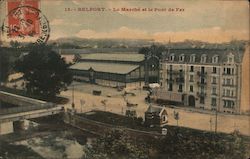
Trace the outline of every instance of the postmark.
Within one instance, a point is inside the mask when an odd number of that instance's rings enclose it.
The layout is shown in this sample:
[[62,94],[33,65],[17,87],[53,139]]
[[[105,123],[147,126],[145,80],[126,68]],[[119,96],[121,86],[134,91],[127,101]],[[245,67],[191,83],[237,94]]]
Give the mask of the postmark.
[[46,43],[48,40],[50,35],[50,31],[49,22],[45,16],[38,8],[38,4],[33,2],[38,2],[36,1],[30,1],[26,0],[26,3],[19,3],[7,2],[8,13],[3,22],[1,29],[2,33],[2,37],[3,37],[9,40],[15,40],[19,42],[29,42],[41,44],[42,43]]

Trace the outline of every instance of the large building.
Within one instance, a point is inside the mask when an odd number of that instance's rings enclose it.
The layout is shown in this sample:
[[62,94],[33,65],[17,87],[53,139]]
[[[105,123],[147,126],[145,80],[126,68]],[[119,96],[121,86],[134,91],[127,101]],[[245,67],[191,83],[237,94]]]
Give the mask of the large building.
[[219,48],[211,49],[200,48],[178,49],[169,49],[165,54],[160,65],[160,80],[161,88],[155,91],[155,99],[161,102],[165,102],[169,104],[177,105],[181,105],[212,110],[217,110],[221,112],[240,113],[249,112],[250,108],[250,97],[249,90],[250,92],[249,81],[250,83],[249,71],[250,64],[249,47],[243,48],[245,47],[233,49],[217,49]]
[[[97,84],[102,85],[114,87],[132,87],[134,88],[143,87],[145,83],[145,80],[151,82],[157,82],[159,73],[158,69],[159,63],[156,59],[151,59],[145,60],[144,54],[132,53],[126,53],[97,53],[79,54],[77,57],[77,63],[76,63],[70,67],[74,75],[74,79],[79,81],[83,81]],[[144,67],[148,64],[149,67]],[[149,72],[145,74],[146,70]],[[146,78],[145,75],[149,75]]]

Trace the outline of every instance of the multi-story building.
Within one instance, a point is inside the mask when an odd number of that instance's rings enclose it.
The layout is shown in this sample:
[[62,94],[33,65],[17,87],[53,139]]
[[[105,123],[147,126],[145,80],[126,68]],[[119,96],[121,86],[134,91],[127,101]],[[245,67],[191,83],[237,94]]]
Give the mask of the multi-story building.
[[169,49],[164,55],[160,64],[160,80],[161,88],[156,91],[154,96],[156,100],[175,105],[181,105],[212,110],[217,110],[221,112],[240,113],[245,112],[249,112],[250,108],[250,95],[249,93],[250,89],[249,84],[250,80],[249,76],[250,72],[249,51],[249,47],[244,48],[230,49],[207,49],[203,48],[181,49]]

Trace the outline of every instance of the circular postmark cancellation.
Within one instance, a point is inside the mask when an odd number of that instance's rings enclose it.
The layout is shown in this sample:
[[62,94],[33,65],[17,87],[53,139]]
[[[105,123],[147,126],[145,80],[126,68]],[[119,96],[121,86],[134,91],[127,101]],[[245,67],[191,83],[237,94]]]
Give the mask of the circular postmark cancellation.
[[7,16],[5,18],[1,27],[2,35],[2,37],[10,40],[14,40],[20,42],[30,42],[38,44],[46,43],[48,40],[50,35],[50,31],[49,22],[39,9],[36,8],[31,6],[19,6],[9,11]]

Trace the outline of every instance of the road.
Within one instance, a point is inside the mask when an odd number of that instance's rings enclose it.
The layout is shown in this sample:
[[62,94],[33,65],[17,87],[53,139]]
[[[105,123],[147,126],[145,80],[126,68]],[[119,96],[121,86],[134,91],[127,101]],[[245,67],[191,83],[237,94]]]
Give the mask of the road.
[[[83,83],[74,83],[74,99],[75,107],[78,112],[84,112],[89,111],[95,109],[104,110],[120,114],[124,114],[126,109],[126,103],[122,95],[124,92],[118,92],[116,89]],[[186,127],[203,130],[214,131],[215,129],[215,114],[210,112],[206,112],[202,113],[201,112],[197,112],[193,109],[191,112],[189,109],[175,108],[167,108],[168,113],[169,117],[169,125],[175,125],[178,123],[174,118],[173,112],[179,112],[179,118],[178,125],[181,126]],[[242,115],[222,114],[218,113],[218,124],[217,131],[221,132],[230,133],[234,131],[235,129],[239,130],[242,134],[250,136],[250,116]],[[148,105],[144,100],[144,99],[148,92],[142,90],[129,90],[137,95],[135,96],[127,95],[127,99],[131,102],[139,105],[135,108],[138,116],[144,117],[144,113],[147,109]],[[72,87],[66,91],[61,93],[61,95],[70,99],[70,103],[65,105],[66,108],[71,108],[72,98]],[[91,94],[92,90],[102,90],[101,96],[95,96]],[[105,107],[102,103],[103,99],[107,101]],[[85,103],[81,105],[81,100],[85,100]]]

